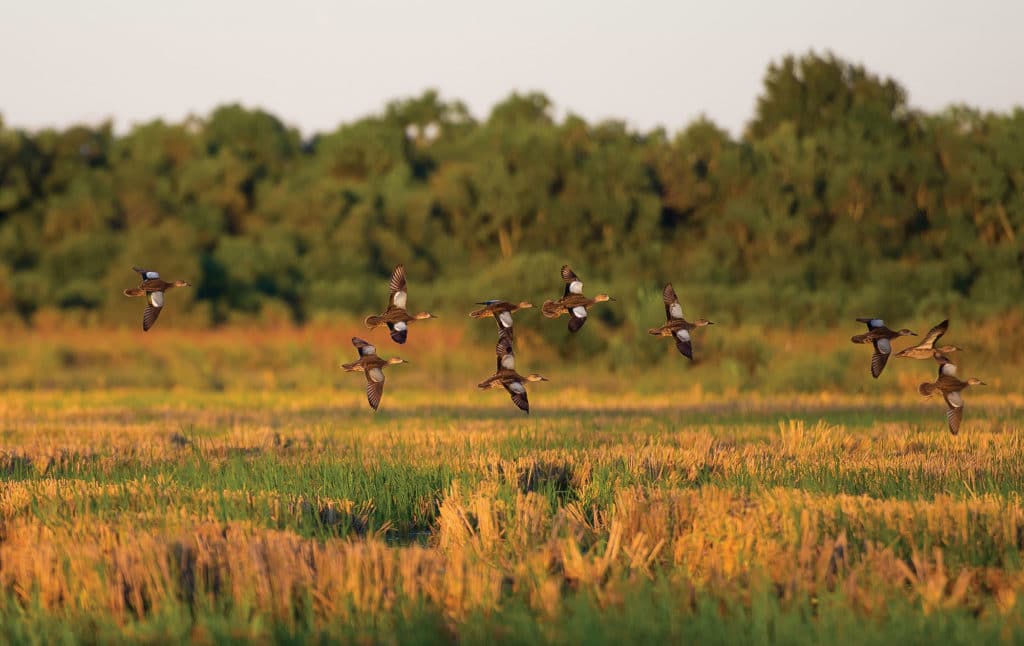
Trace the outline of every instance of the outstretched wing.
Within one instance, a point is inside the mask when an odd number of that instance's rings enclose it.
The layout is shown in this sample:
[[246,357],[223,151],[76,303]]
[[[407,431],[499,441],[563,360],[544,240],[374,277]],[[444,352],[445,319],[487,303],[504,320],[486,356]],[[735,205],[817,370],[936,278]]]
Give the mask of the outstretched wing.
[[387,325],[389,329],[391,338],[398,344],[403,344],[407,341],[408,325],[407,321],[398,321],[393,323],[389,322]]
[[376,350],[375,346],[360,338],[356,337],[352,337],[351,341],[353,345],[357,350],[360,356],[376,355]]
[[143,280],[159,279],[161,275],[157,272],[152,270],[148,270],[137,266],[133,266],[132,269],[138,273],[139,273]]
[[877,339],[873,341],[874,352],[872,356],[871,367],[872,376],[877,379],[883,371],[891,352],[891,344],[889,339]]
[[869,331],[885,326],[884,320],[877,318],[857,318],[856,321],[866,324]]
[[580,305],[568,309],[569,317],[568,328],[570,332],[574,333],[581,329],[587,320],[588,312],[585,306]]
[[938,376],[940,380],[944,376],[955,377],[957,372],[957,366],[950,360],[948,356],[940,352],[936,351],[932,355],[938,363]]
[[692,361],[692,344],[689,332],[685,329],[680,329],[674,334],[675,343],[678,350],[681,354]]
[[963,407],[956,408],[947,408],[947,419],[950,432],[954,435],[958,434],[959,429],[963,418]]
[[144,311],[143,326],[143,331],[148,331],[156,321],[162,311],[164,303],[164,292],[160,291],[147,292],[147,304]]
[[395,267],[392,274],[389,285],[390,298],[389,303],[393,306],[405,309],[407,301],[407,291],[405,270],[404,265],[400,264]]
[[367,382],[366,387],[367,400],[372,409],[377,410],[381,400],[383,392],[385,379],[383,371],[380,367],[375,367],[365,372]]
[[571,294],[583,294],[583,284],[581,280],[571,269],[568,265],[563,265],[561,269],[561,275],[563,280],[566,284],[563,297],[568,296]]
[[947,418],[949,429],[952,435],[956,435],[959,431],[963,416],[963,410],[964,406],[962,397],[960,391],[952,391],[943,395],[947,404]]
[[525,387],[523,383],[519,381],[513,381],[504,384],[504,386],[509,393],[513,402],[517,407],[526,412],[529,413],[529,403]]
[[512,314],[508,309],[504,309],[496,313],[495,317],[498,322],[499,328],[510,330],[512,329],[514,321],[513,320]]
[[512,340],[510,337],[504,334],[500,334],[499,339],[496,345],[496,372],[503,369],[511,370],[515,370],[515,359]]
[[948,319],[941,322],[928,331],[925,337],[918,345],[918,347],[933,348],[938,339],[948,330]]
[[663,298],[666,314],[666,320],[679,319],[683,319],[683,313],[677,296],[671,283],[667,283],[663,291]]
[[[495,317],[497,325],[499,337],[507,337],[511,340],[514,340],[514,329],[510,321],[508,327],[504,326],[501,316]],[[505,312],[501,314],[507,316],[511,319],[511,315]]]

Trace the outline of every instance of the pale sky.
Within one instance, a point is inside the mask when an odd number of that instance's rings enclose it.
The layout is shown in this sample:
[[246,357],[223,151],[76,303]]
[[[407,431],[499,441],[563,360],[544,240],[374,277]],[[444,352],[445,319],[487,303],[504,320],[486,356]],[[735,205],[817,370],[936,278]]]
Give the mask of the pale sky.
[[0,0],[0,114],[8,126],[36,128],[113,119],[119,130],[157,117],[177,121],[192,113],[206,115],[214,106],[232,101],[266,109],[308,135],[381,110],[388,100],[415,95],[436,87],[445,99],[462,99],[479,118],[513,90],[546,92],[562,115],[569,110],[591,120],[616,118],[644,131],[660,125],[676,132],[702,113],[737,134],[751,117],[766,66],[785,54],[827,50],[902,82],[914,106],[933,111],[957,102],[1001,112],[1024,104],[1024,48],[1019,42],[1024,13],[1023,1],[870,0],[829,3],[824,0],[683,1],[602,3],[598,0],[313,1],[211,0]]

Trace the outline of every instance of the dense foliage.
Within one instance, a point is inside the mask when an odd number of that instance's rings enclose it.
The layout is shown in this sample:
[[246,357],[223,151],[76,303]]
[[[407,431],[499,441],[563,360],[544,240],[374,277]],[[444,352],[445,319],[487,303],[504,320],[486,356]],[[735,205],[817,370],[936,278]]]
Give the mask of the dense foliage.
[[117,136],[109,125],[29,132],[0,126],[0,312],[30,321],[41,308],[60,308],[70,316],[122,319],[126,306],[119,290],[134,283],[133,263],[152,266],[196,285],[174,296],[180,315],[213,322],[281,310],[296,321],[331,312],[362,313],[382,305],[384,280],[394,263],[406,262],[423,308],[440,309],[492,297],[538,299],[559,294],[559,264],[571,261],[593,291],[609,291],[625,306],[605,309],[604,325],[620,326],[643,304],[645,318],[657,310],[661,282],[672,279],[691,312],[720,321],[830,322],[858,315],[956,314],[983,317],[1015,306],[1024,292],[1024,255],[1017,235],[1024,235],[1024,110],[990,115],[959,106],[935,115],[912,110],[900,85],[833,57],[811,54],[770,65],[752,122],[739,140],[705,119],[672,136],[661,130],[640,134],[615,121],[591,124],[571,114],[558,121],[546,96],[513,94],[481,121],[434,93],[389,104],[383,112],[306,140],[270,113],[231,105],[175,125],[156,120]]

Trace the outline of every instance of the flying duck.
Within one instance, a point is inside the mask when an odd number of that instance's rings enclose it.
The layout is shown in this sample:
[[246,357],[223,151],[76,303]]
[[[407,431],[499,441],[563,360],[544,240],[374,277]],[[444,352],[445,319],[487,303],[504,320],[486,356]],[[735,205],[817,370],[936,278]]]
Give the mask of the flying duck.
[[406,276],[403,264],[399,264],[393,271],[389,285],[390,294],[388,307],[382,314],[369,316],[364,321],[367,327],[373,329],[383,324],[387,325],[392,339],[397,343],[402,344],[406,342],[408,330],[408,324],[412,321],[432,318],[436,317],[428,312],[421,312],[411,316],[406,310],[407,296]]
[[937,350],[942,353],[950,353],[956,351],[963,351],[960,347],[953,345],[944,345],[936,348],[935,345],[948,329],[949,323],[947,319],[934,326],[926,335],[919,344],[905,349],[895,355],[896,358],[925,359],[929,359],[933,358],[933,351]]
[[382,368],[389,366],[408,362],[398,357],[392,357],[386,360],[376,355],[376,347],[359,337],[352,337],[351,342],[358,352],[360,358],[353,362],[342,364],[342,368],[347,372],[364,372],[366,379],[366,391],[368,403],[375,412],[378,408],[383,393],[385,378]]
[[528,414],[529,410],[529,403],[524,382],[548,381],[548,379],[536,373],[532,373],[524,377],[515,371],[515,359],[513,351],[511,338],[502,334],[496,346],[496,370],[494,374],[478,384],[479,388],[484,390],[502,387],[507,390],[516,406]]
[[672,284],[668,282],[663,289],[663,298],[666,315],[666,323],[660,327],[648,329],[649,334],[661,337],[670,337],[674,338],[676,346],[680,353],[692,361],[691,332],[698,327],[713,325],[714,323],[702,318],[691,323],[684,319],[682,309]]
[[937,392],[941,393],[947,405],[947,419],[950,432],[955,436],[958,432],[962,421],[964,404],[962,391],[970,386],[987,385],[983,380],[973,377],[963,382],[956,376],[957,368],[943,352],[935,351],[933,356],[939,364],[936,382],[924,383],[920,384],[918,390],[922,396],[929,397]]
[[522,301],[517,304],[496,299],[476,303],[485,307],[472,311],[469,316],[476,319],[490,317],[495,318],[497,324],[500,332],[506,332],[510,335],[513,335],[513,319],[512,314],[519,310],[534,307],[530,302]]
[[871,372],[873,377],[877,379],[882,372],[892,351],[891,340],[901,336],[916,335],[915,333],[905,328],[898,331],[894,331],[886,327],[884,321],[878,318],[858,318],[856,321],[867,324],[868,333],[852,336],[851,342],[859,344],[872,343],[874,350],[871,363]]
[[143,318],[143,330],[147,331],[154,325],[164,306],[164,293],[172,288],[192,286],[187,282],[178,279],[173,282],[167,282],[161,279],[158,272],[134,266],[133,270],[140,274],[141,280],[139,287],[126,289],[122,292],[127,296],[131,297],[146,296],[147,300]]
[[572,332],[578,331],[586,322],[589,309],[597,303],[616,300],[606,294],[598,294],[592,299],[583,295],[583,283],[567,264],[561,267],[561,277],[565,283],[565,289],[563,297],[556,301],[546,300],[543,304],[541,310],[543,315],[548,318],[557,318],[563,314],[568,313],[569,317],[568,329]]

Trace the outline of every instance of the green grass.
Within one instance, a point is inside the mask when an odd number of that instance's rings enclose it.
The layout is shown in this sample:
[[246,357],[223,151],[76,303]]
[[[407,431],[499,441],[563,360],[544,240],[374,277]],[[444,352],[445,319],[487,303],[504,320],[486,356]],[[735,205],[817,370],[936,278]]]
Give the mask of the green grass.
[[[788,492],[859,498],[808,517],[799,498],[782,504],[780,517],[758,529],[758,539],[785,545],[804,532],[820,543],[844,534],[849,554],[862,555],[881,546],[906,563],[939,547],[952,576],[959,567],[997,572],[1009,579],[1021,576],[1020,537],[1007,537],[973,510],[939,530],[933,516],[887,517],[871,504],[992,501],[999,517],[1021,516],[1019,492],[1024,490],[1024,414],[990,402],[972,407],[964,434],[953,438],[944,430],[941,406],[880,406],[857,400],[756,410],[721,400],[675,408],[640,400],[632,407],[607,406],[596,396],[576,398],[566,412],[542,405],[533,417],[518,415],[502,397],[486,398],[482,404],[436,403],[424,395],[378,414],[279,393],[178,393],[154,407],[151,393],[128,391],[103,395],[84,392],[65,399],[30,393],[14,393],[0,425],[0,486],[23,487],[29,494],[12,501],[0,525],[0,581],[4,574],[4,531],[21,521],[70,533],[105,525],[129,542],[131,530],[177,537],[199,523],[242,523],[327,544],[385,539],[396,551],[413,545],[435,550],[443,501],[454,491],[488,491],[509,536],[517,532],[513,512],[527,493],[541,501],[548,515],[542,529],[559,540],[574,539],[588,559],[611,548],[607,527],[573,533],[559,525],[570,507],[587,519],[613,516],[623,491],[643,491],[648,497],[694,491],[726,491],[753,504]],[[770,563],[754,564],[750,574],[714,585],[699,584],[662,562],[647,573],[585,585],[567,576],[559,585],[560,612],[550,617],[539,607],[509,551],[488,555],[510,580],[496,605],[454,618],[423,597],[395,588],[392,606],[366,615],[354,604],[343,622],[322,614],[317,600],[297,598],[287,619],[246,598],[167,602],[125,620],[49,602],[25,600],[26,588],[0,590],[0,643],[178,642],[233,643],[248,640],[278,643],[628,643],[775,644],[989,643],[1021,637],[1021,607],[1001,612],[983,585],[958,606],[928,607],[910,591],[894,591],[883,606],[869,607],[843,589],[783,592],[769,574]],[[542,403],[562,395],[554,389],[536,397]],[[745,538],[723,535],[722,542]]]

